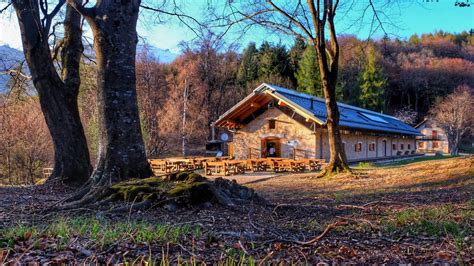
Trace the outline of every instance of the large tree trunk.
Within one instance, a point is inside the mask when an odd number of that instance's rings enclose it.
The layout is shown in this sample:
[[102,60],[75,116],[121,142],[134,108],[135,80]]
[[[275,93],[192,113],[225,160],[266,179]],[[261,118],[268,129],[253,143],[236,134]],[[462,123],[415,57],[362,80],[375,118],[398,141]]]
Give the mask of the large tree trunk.
[[328,136],[330,152],[330,159],[325,174],[330,175],[334,173],[345,171],[349,170],[346,157],[344,148],[342,144],[342,139],[340,134],[339,125],[339,111],[337,106],[335,84],[327,81],[323,81],[323,89],[325,97],[325,101],[327,113],[327,121],[326,123],[328,132]]
[[[340,116],[336,96],[336,88],[338,73],[339,47],[336,36],[334,23],[333,19],[335,14],[333,11],[332,1],[326,1],[324,4],[324,12],[327,12],[321,21],[319,17],[319,8],[317,11],[313,1],[308,0],[308,3],[316,19],[315,26],[317,30],[317,38],[313,39],[314,48],[318,56],[318,62],[324,95],[327,114],[327,119],[326,124],[328,132],[328,136],[330,152],[330,158],[329,163],[323,174],[328,176],[334,173],[342,172],[350,170],[347,161],[339,129],[339,122]],[[330,37],[329,49],[327,49],[325,35],[325,20],[327,20]]]
[[38,93],[41,106],[49,130],[53,140],[55,157],[54,169],[50,179],[58,179],[68,184],[82,184],[87,181],[92,170],[87,144],[80,117],[77,100],[80,85],[79,66],[83,47],[81,41],[82,32],[81,27],[81,15],[68,6],[65,21],[65,32],[62,57],[63,69],[63,80],[59,77],[50,54],[50,48],[48,42],[49,28],[40,26],[38,1],[17,0],[13,2],[17,15],[22,35],[23,50],[31,73],[34,85]]
[[82,204],[100,199],[97,193],[105,192],[111,184],[131,178],[142,178],[151,176],[152,172],[146,158],[146,153],[141,131],[139,114],[137,102],[135,66],[136,45],[138,41],[136,29],[139,7],[139,1],[105,1],[98,1],[94,8],[84,8],[80,6],[76,6],[85,16],[92,29],[94,37],[94,46],[98,68],[97,84],[98,91],[99,131],[100,129],[98,164],[92,176],[90,191],[82,199]]
[[459,139],[460,141],[459,133],[457,132],[453,132],[446,135],[448,135],[448,151],[450,154],[450,155],[454,156],[458,155],[459,151]]

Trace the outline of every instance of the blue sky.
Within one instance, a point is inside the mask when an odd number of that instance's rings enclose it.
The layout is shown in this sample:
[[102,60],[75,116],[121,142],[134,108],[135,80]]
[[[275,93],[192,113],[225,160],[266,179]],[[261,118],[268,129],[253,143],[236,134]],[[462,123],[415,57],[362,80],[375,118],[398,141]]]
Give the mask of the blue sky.
[[[453,6],[456,0],[416,0],[412,1],[400,0],[397,4],[384,9],[381,15],[387,32],[393,37],[407,38],[415,33],[419,34],[433,32],[437,30],[452,32],[474,29],[474,1],[470,0],[472,6],[461,8]],[[162,24],[155,23],[153,17],[147,16],[140,19],[138,30],[140,36],[152,45],[164,49],[169,49],[174,52],[179,52],[179,43],[183,41],[189,41],[196,37],[192,31],[172,18],[166,20]],[[346,13],[343,6],[336,16],[336,29],[339,34],[354,34],[363,39],[369,36],[369,26],[372,13],[368,14],[365,20],[361,21],[359,19],[365,0],[356,0],[356,4]],[[276,42],[289,43],[293,42],[291,37],[274,34],[270,34],[263,29],[255,28],[242,37],[239,33],[239,27],[235,27],[232,32],[224,37],[227,43],[237,43],[244,48],[248,42],[253,41],[260,43],[265,40]],[[15,14],[4,14],[0,15],[0,44],[7,44],[15,48],[21,48],[20,36]],[[203,19],[202,14],[205,5],[213,0],[183,0],[182,9],[199,19]],[[380,29],[372,36],[376,38],[383,37],[383,33]],[[374,0],[377,8],[386,0]],[[354,26],[348,27],[355,22]]]

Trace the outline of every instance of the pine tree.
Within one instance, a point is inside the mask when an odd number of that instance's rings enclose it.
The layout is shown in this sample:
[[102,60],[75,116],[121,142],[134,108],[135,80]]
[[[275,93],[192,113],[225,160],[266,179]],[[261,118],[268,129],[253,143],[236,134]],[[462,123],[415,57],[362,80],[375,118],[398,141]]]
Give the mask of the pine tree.
[[294,43],[289,52],[290,63],[292,70],[296,73],[300,62],[304,52],[307,46],[304,40],[300,38],[296,38]]
[[273,45],[267,42],[263,42],[259,50],[259,77],[264,79],[271,77],[286,77],[291,78],[293,74],[291,70],[288,53],[284,45]]
[[298,69],[296,73],[297,87],[299,91],[302,91],[313,95],[322,97],[322,92],[320,75],[318,63],[317,56],[315,52],[314,47],[308,46],[304,51],[300,61],[299,60]]
[[359,99],[361,103],[362,107],[376,111],[383,111],[385,106],[384,105],[384,100],[383,96],[385,92],[385,89],[387,82],[381,66],[377,65],[376,59],[376,55],[375,50],[373,46],[368,47],[366,63],[359,77],[360,91],[361,89]]
[[241,61],[237,75],[237,80],[242,86],[246,86],[250,82],[256,80],[258,77],[258,68],[259,70],[258,61],[258,51],[254,42],[251,42],[243,52],[242,56]]

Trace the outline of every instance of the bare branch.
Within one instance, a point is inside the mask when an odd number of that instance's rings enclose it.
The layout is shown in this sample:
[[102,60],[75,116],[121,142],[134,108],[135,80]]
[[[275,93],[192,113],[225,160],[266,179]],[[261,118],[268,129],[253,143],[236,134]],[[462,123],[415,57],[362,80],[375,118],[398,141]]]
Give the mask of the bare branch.
[[85,6],[88,2],[87,0],[83,5],[82,0],[67,0],[68,4],[72,6],[75,9],[83,16],[86,18],[92,18],[95,14],[95,9],[94,7],[86,8]]
[[[45,27],[45,32],[48,33],[51,26],[52,21],[53,19],[60,10],[65,3],[67,1],[63,0],[59,0],[59,2],[58,3],[50,14],[45,15],[46,23],[44,27]],[[46,7],[47,9],[47,5],[46,3]],[[45,2],[47,2],[46,0]]]
[[369,0],[369,4],[373,11],[374,15],[374,16],[378,22],[380,27],[384,33],[386,36],[387,34],[387,32],[384,27],[383,24],[378,15],[378,11],[376,10],[372,0]]
[[13,2],[11,2],[7,3],[7,4],[4,8],[0,9],[0,14],[6,10],[11,6]]
[[[306,34],[308,38],[314,38],[311,33],[302,23],[298,21],[293,17],[291,16],[286,12],[275,4],[271,0],[267,0],[268,3],[278,12],[284,16],[290,21],[294,23],[296,25]],[[289,26],[288,28],[290,28]]]
[[[185,25],[188,28],[194,32],[197,36],[202,35],[196,31],[195,27],[191,26],[186,20],[187,19],[191,20],[194,23],[200,27],[198,28],[203,28],[206,26],[193,17],[184,13],[178,8],[176,2],[174,5],[175,7],[173,12],[167,11],[163,9],[159,8],[152,7],[145,5],[141,4],[140,7],[146,10],[148,10],[160,13],[171,16],[173,16],[177,17],[179,21]],[[180,11],[181,12],[176,12],[176,11]]]

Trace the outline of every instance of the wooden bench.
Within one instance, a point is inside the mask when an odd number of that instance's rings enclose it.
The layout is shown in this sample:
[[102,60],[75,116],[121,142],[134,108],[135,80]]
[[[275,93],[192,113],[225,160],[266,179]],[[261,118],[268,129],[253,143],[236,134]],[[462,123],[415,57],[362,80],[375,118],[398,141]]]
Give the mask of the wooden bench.
[[204,168],[205,172],[206,175],[219,174],[226,176],[229,175],[229,171],[228,167],[226,163],[221,161],[210,162],[206,161],[204,164]]
[[229,161],[224,161],[224,162],[229,170],[230,173],[235,174],[244,174],[247,166],[247,164],[246,160],[227,160]]
[[157,174],[164,173],[171,173],[173,170],[173,165],[169,163],[169,162],[165,160],[155,159],[149,159],[148,161],[152,170],[155,175]]
[[296,161],[302,164],[304,168],[303,170],[313,171],[317,171],[321,170],[323,165],[325,165],[325,160],[323,159],[312,159],[310,158],[306,159],[300,159]]
[[247,159],[246,162],[246,170],[252,172],[264,171],[265,170],[263,167],[263,163],[261,160],[257,159]]

